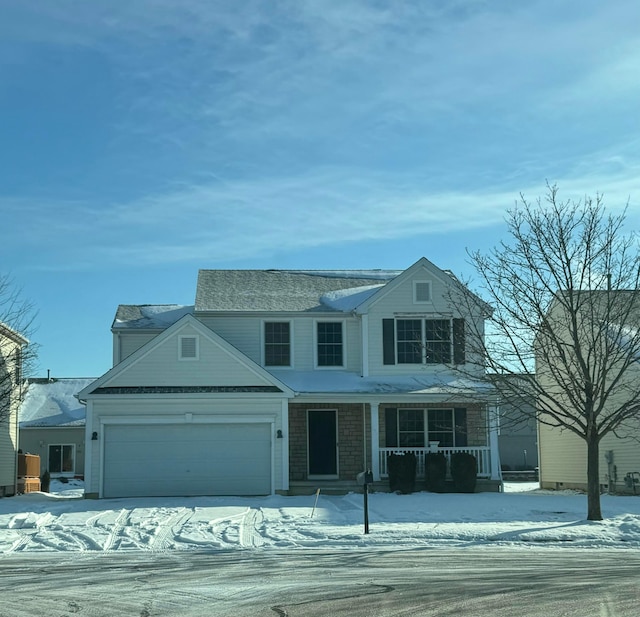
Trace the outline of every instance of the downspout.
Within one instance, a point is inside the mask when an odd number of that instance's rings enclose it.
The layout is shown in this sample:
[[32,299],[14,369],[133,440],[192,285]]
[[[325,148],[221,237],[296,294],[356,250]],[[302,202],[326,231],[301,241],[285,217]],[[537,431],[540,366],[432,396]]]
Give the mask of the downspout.
[[[15,418],[15,428],[16,440],[14,470],[13,479],[14,477],[14,496],[18,494],[18,472],[19,450],[19,445],[20,441],[19,436],[19,409],[16,409]],[[21,400],[21,385],[20,387],[19,397]],[[11,406],[11,400],[10,403]]]
[[369,377],[369,333],[368,314],[363,314],[360,316],[361,326],[361,333],[362,341],[361,352],[362,356],[361,361],[361,369],[362,377]]

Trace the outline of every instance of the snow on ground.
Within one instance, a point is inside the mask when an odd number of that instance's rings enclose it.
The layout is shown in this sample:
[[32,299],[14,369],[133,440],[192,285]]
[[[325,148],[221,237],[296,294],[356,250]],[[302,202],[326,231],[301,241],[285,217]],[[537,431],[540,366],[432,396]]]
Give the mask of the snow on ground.
[[464,546],[565,546],[585,548],[640,548],[640,497],[602,495],[603,522],[586,521],[586,495],[575,492],[541,491],[536,483],[507,483],[504,493],[440,494],[422,492],[409,495],[374,493],[369,495],[369,534],[364,534],[364,495],[354,493],[342,496],[316,495],[292,497],[274,496],[249,498],[227,497],[153,498],[84,500],[82,482],[72,480],[68,483],[52,482],[51,493],[34,493],[0,499],[0,554],[20,552],[101,552],[135,550],[164,552],[176,550],[205,549],[211,550],[289,548],[380,548]]

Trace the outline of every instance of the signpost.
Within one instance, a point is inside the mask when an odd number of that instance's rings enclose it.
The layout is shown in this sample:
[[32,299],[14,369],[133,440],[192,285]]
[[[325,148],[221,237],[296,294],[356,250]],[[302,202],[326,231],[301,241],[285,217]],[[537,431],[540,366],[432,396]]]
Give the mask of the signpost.
[[368,504],[368,485],[373,482],[373,475],[371,470],[368,470],[357,474],[357,480],[358,484],[363,486],[364,510],[364,533],[369,535],[369,527]]

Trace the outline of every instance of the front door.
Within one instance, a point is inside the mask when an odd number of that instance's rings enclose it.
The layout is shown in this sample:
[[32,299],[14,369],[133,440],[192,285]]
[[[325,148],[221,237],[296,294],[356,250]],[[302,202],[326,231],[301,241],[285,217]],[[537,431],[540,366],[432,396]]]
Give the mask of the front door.
[[337,477],[338,472],[337,459],[337,414],[335,410],[308,410],[308,432],[309,476]]

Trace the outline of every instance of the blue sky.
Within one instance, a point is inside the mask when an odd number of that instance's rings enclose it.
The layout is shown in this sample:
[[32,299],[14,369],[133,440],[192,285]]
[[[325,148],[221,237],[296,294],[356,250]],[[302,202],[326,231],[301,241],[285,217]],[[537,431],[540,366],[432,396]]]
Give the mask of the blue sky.
[[422,256],[463,276],[470,276],[465,249],[487,250],[505,238],[504,215],[521,193],[533,200],[544,194],[546,181],[557,184],[564,199],[604,193],[606,207],[615,212],[629,202],[628,229],[640,229],[640,6],[636,0],[593,1],[429,0],[153,1],[106,2],[3,0],[0,24],[0,273],[9,274],[38,309],[36,340],[41,346],[37,373],[68,377],[97,376],[111,367],[111,325],[118,303],[193,303],[198,268],[406,268]]

